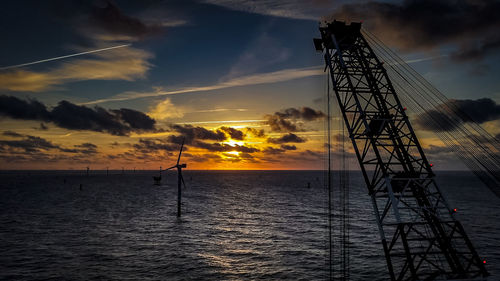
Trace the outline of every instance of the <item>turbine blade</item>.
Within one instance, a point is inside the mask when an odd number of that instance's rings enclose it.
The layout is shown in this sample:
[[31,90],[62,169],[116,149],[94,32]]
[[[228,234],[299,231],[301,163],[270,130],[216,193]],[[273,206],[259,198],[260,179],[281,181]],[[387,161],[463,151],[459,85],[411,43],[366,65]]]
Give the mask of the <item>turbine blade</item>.
[[165,171],[168,170],[176,168],[178,166],[174,166],[170,167],[166,169],[165,170]]
[[178,156],[177,165],[179,165],[180,160],[184,144],[185,140],[185,138],[183,138],[179,154]]
[[185,182],[183,177],[181,172],[180,176],[182,183],[184,186],[185,189],[186,187]]

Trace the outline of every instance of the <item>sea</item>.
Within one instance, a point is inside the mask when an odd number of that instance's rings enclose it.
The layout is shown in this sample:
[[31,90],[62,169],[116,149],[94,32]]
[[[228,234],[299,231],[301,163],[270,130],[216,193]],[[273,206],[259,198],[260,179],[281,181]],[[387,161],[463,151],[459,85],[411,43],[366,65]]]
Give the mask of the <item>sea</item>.
[[[161,186],[154,185],[152,177],[158,175],[158,171],[90,171],[88,177],[85,171],[0,171],[0,280],[327,280],[329,276],[328,258],[327,195],[324,183],[325,175],[324,171],[192,171],[187,169],[183,172],[186,186],[182,188],[182,216],[177,218],[177,177],[175,171],[163,173]],[[500,200],[468,172],[437,172],[437,180],[452,206],[457,209],[457,217],[462,223],[491,275],[490,280],[500,280]],[[389,280],[384,256],[373,214],[372,205],[360,173],[353,170],[350,174],[350,234],[349,255],[351,280]]]

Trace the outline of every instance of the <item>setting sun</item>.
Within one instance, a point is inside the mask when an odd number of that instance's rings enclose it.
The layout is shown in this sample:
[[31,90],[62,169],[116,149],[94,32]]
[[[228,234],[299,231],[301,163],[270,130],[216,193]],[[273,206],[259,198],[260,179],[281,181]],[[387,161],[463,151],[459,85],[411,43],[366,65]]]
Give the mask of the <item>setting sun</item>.
[[239,146],[243,146],[245,143],[242,141],[236,141],[232,139],[229,140],[225,142],[222,143],[227,144],[234,147],[234,146],[238,145]]

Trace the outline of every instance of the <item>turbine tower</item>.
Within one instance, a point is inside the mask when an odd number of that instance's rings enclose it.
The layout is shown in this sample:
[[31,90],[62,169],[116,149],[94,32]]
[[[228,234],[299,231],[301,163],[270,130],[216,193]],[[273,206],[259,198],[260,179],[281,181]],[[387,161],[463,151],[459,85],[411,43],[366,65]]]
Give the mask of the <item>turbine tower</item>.
[[185,188],[186,187],[182,174],[182,168],[186,168],[188,166],[185,164],[179,164],[180,162],[182,152],[184,144],[185,139],[183,139],[179,153],[178,158],[176,165],[166,169],[167,170],[177,168],[178,182],[178,188],[177,209],[177,217],[181,217],[181,201],[182,191],[181,187],[183,184]]
[[321,38],[314,39],[316,50],[323,52],[326,65],[328,69],[337,101],[354,149],[371,199],[380,236],[391,280],[440,280],[481,278],[489,275],[460,222],[454,218],[454,211],[443,196],[435,180],[435,176],[410,123],[382,63],[377,57],[361,33],[361,23],[352,23],[347,26],[345,22],[334,21],[320,26]]

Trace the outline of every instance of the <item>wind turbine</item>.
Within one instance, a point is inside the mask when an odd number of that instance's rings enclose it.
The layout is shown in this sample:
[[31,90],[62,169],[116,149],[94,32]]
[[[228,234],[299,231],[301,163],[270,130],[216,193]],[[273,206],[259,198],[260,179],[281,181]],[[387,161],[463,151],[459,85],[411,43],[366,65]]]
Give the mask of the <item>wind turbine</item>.
[[182,174],[182,168],[186,168],[188,166],[185,164],[179,164],[184,144],[185,139],[183,139],[179,153],[178,158],[176,165],[166,169],[167,170],[177,168],[178,182],[178,188],[177,209],[177,217],[181,217],[181,197],[182,193],[181,189],[181,185],[185,185],[183,186],[186,187]]

